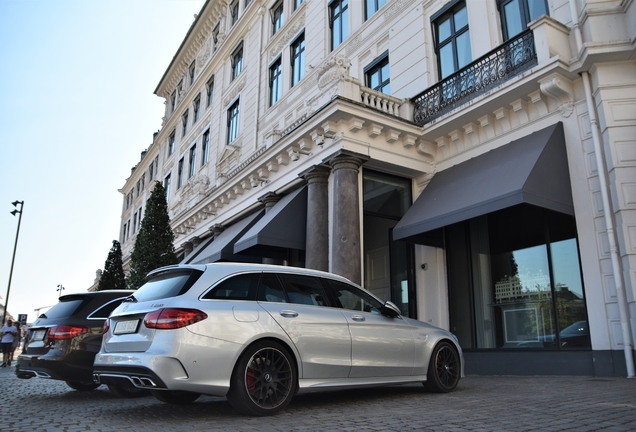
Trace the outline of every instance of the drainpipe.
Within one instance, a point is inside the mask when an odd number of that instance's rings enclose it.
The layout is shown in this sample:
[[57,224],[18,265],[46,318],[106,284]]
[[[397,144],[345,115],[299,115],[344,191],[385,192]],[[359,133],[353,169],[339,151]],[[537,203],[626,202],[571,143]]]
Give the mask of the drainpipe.
[[[584,70],[581,74],[584,87],[586,100],[592,131],[593,142],[603,205],[603,210],[609,244],[613,275],[615,280],[620,319],[622,331],[624,352],[627,370],[627,378],[635,378],[632,338],[629,322],[629,312],[625,288],[623,281],[621,263],[617,244],[618,244],[612,216],[613,211],[609,197],[610,193],[608,185],[603,145],[596,113],[596,109],[592,91],[591,78],[588,72]],[[578,13],[575,0],[569,0],[578,54],[584,48]]]
[[258,138],[259,127],[258,123],[259,117],[260,97],[261,91],[261,73],[262,57],[263,35],[263,20],[266,13],[266,9],[262,6],[260,6],[256,13],[260,16],[259,23],[259,44],[258,57],[259,57],[257,73],[257,93],[255,110],[254,133],[253,146],[254,144],[254,150],[256,150],[258,146],[257,140]]

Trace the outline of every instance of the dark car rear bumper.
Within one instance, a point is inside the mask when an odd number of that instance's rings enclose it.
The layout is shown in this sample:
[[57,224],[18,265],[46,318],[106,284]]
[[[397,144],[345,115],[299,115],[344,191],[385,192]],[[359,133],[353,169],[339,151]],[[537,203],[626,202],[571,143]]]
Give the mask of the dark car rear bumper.
[[68,361],[68,357],[64,362],[59,358],[53,359],[49,359],[45,356],[40,357],[36,355],[21,354],[18,358],[15,372],[17,377],[26,379],[35,377],[52,379],[57,380],[81,382],[92,382],[92,364],[79,364]]

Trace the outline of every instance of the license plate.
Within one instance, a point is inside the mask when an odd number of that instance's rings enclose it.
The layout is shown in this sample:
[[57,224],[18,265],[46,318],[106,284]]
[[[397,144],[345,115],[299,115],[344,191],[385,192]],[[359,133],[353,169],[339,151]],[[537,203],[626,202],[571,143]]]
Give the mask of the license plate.
[[43,340],[44,336],[45,336],[46,330],[35,330],[31,339],[31,340],[35,341],[39,341]]
[[114,330],[114,334],[125,334],[136,333],[139,321],[140,320],[127,320],[125,321],[120,321],[116,323]]

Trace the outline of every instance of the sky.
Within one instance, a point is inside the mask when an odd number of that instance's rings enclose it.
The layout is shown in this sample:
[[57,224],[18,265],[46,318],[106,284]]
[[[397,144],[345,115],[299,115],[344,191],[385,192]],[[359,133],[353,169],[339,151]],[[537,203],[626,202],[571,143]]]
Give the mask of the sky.
[[205,0],[0,0],[0,303],[5,304],[19,215],[12,215],[14,201],[24,201],[10,289],[8,310],[12,315],[27,314],[29,323],[35,319],[35,309],[53,305],[58,301],[58,284],[64,287],[63,294],[86,291],[94,282],[96,270],[102,269],[113,240],[118,240],[123,197],[119,192],[144,149],[151,145],[153,133],[160,129],[164,110],[163,99],[153,93]]

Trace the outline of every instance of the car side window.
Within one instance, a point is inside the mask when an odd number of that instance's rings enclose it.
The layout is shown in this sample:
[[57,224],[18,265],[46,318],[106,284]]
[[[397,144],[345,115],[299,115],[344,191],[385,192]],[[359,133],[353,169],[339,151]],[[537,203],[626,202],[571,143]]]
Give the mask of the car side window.
[[381,314],[382,307],[382,303],[370,295],[359,289],[343,282],[329,279],[323,279],[328,285],[334,293],[335,299],[339,307],[346,309],[377,314]]
[[278,274],[281,280],[291,303],[311,305],[322,306],[329,306],[325,292],[318,279],[310,276],[286,274]]
[[258,300],[266,302],[277,302],[286,303],[288,302],[283,288],[278,278],[275,274],[268,273],[264,273],[260,284],[259,289]]
[[253,273],[251,274],[243,274],[231,277],[221,282],[202,297],[202,299],[229,300],[256,300],[257,290],[260,274],[261,273]]
[[126,297],[124,297],[117,299],[113,300],[106,304],[102,306],[89,315],[87,318],[92,319],[105,319],[109,317],[113,310],[119,306]]

